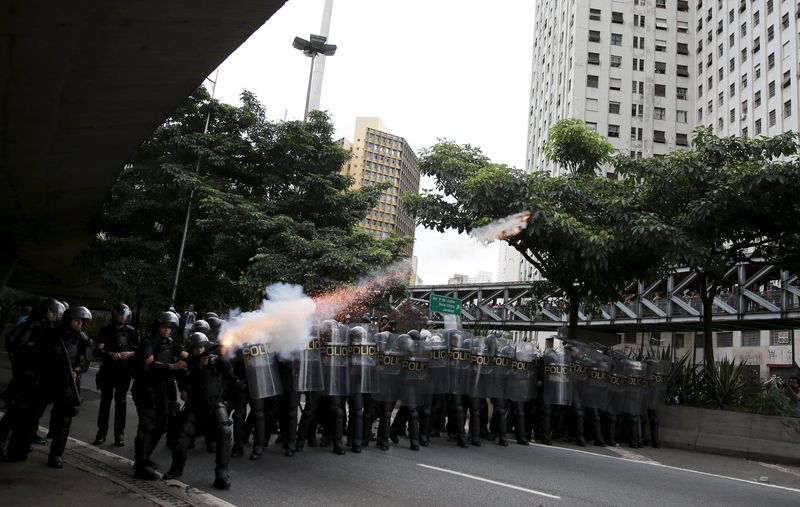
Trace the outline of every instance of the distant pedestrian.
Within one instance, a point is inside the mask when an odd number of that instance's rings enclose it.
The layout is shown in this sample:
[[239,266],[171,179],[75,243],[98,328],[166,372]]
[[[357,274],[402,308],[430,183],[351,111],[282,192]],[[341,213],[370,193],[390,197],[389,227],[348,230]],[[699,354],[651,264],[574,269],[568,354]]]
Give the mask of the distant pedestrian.
[[183,316],[183,337],[185,341],[188,338],[192,332],[192,328],[197,320],[197,315],[194,310],[194,304],[189,304],[186,311]]

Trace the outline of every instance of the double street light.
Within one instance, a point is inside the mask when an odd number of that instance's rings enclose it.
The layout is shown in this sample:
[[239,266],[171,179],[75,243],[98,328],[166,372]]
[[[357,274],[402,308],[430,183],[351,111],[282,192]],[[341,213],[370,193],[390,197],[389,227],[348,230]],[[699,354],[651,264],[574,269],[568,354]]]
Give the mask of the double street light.
[[311,58],[311,64],[304,116],[304,121],[306,121],[308,116],[315,60],[318,55],[331,56],[335,54],[337,46],[332,44],[326,44],[327,37],[320,35],[315,35],[311,34],[310,40],[306,40],[300,37],[295,37],[292,46],[297,49],[302,51],[304,55]]

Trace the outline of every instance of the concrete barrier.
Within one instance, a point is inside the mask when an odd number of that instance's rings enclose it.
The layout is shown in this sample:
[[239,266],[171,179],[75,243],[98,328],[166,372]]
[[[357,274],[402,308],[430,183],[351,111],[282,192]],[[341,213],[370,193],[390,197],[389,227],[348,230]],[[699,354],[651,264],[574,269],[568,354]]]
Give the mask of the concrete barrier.
[[714,410],[682,406],[668,406],[660,411],[660,443],[665,446],[734,456],[757,460],[765,460],[796,465],[800,465],[800,418],[769,416],[730,411]]

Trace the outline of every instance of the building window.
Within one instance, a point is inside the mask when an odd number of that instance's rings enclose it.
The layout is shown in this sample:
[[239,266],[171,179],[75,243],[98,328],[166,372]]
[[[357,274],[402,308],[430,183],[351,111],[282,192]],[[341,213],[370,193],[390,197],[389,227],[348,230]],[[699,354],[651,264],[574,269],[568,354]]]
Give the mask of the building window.
[[748,87],[748,73],[747,75],[746,73],[741,76],[741,88],[743,89]]
[[634,48],[644,50],[645,48],[645,38],[642,36],[635,36],[633,37],[634,43]]
[[622,56],[615,55],[611,55],[610,58],[610,67],[615,68],[620,68],[622,64]]
[[768,86],[768,97],[771,98],[775,96],[776,87],[775,85],[775,81],[771,81]]
[[740,27],[740,35],[741,37],[745,37],[747,34],[747,25],[746,23],[742,23]]
[[659,30],[667,30],[667,19],[665,18],[656,18],[656,29]]
[[597,131],[597,123],[595,122],[585,121],[585,125],[588,129],[592,130]]
[[791,116],[792,112],[791,109],[791,100],[787,100],[783,105],[783,118],[787,118]]
[[621,12],[612,12],[612,23],[623,24],[624,22],[623,17],[623,13]]
[[772,69],[775,65],[775,56],[774,52],[768,55],[768,69]]
[[655,39],[655,51],[658,52],[666,52],[667,50],[667,44],[666,40],[659,39]]
[[756,330],[746,330],[742,331],[741,338],[741,347],[760,347],[761,343],[760,331]]
[[589,42],[600,42],[601,38],[600,37],[600,32],[595,30],[590,30],[589,33]]
[[761,70],[760,63],[758,63],[754,65],[754,79],[759,79],[761,76]]
[[774,26],[772,25],[770,25],[767,30],[767,37],[768,41],[770,41],[774,39]]
[[619,78],[610,78],[609,81],[609,89],[612,90],[617,90],[617,91],[621,90],[621,84],[622,80]]
[[665,97],[666,95],[666,85],[660,84],[655,84],[654,94],[658,97]]
[[734,97],[736,92],[736,86],[735,82],[733,83],[731,83],[729,87],[729,95],[730,97]]
[[703,116],[703,109],[701,106],[697,111],[697,120],[698,122],[702,120]]
[[756,37],[753,42],[753,45],[752,50],[753,54],[757,53],[760,49],[760,37]]
[[599,79],[597,75],[587,75],[587,87],[592,88],[598,88],[599,83]]
[[729,111],[729,123],[733,124],[736,120],[736,112],[735,108]]
[[619,125],[612,125],[610,124],[608,128],[608,137],[611,138],[619,138],[619,134],[620,130]]
[[643,15],[635,14],[634,17],[634,26],[644,28],[645,26],[645,16]]
[[665,74],[666,72],[666,63],[664,62],[655,62],[655,74]]
[[598,100],[593,98],[587,98],[586,101],[586,110],[591,111],[597,111],[598,109]]
[[588,52],[588,63],[594,65],[599,65],[600,63],[600,58],[599,53]]
[[620,112],[620,102],[612,101],[609,102],[608,112],[611,114],[619,114]]
[[748,59],[748,52],[746,48],[745,48],[741,50],[740,55],[740,59],[742,64],[744,64]]
[[644,91],[643,89],[644,87],[644,82],[642,81],[634,81],[636,80],[632,81],[632,93],[635,94],[643,95]]
[[632,104],[631,109],[631,116],[634,117],[639,117],[639,118],[643,117],[643,105],[641,104]]
[[611,33],[611,45],[620,46],[622,46],[622,34]]
[[681,110],[677,110],[676,113],[676,122],[679,123],[687,123],[688,121],[688,111]]
[[601,10],[592,8],[590,10],[589,19],[592,20],[600,21],[601,19]]
[[687,100],[688,93],[688,89],[683,87],[677,87],[676,90],[676,98],[679,100]]
[[642,141],[643,133],[643,128],[631,127],[631,140],[638,141]]
[[697,92],[698,98],[701,98],[703,94],[703,86],[701,83],[699,86],[698,84],[698,88]]
[[787,330],[772,330],[770,333],[770,346],[789,345],[791,332]]
[[716,332],[717,338],[717,347],[733,347],[733,332]]
[[653,139],[655,143],[659,143],[662,144],[666,142],[666,140],[665,131],[658,130],[654,130],[653,133]]
[[760,135],[762,131],[762,123],[761,119],[757,119],[754,124],[755,129],[755,133],[756,135]]
[[755,26],[760,24],[760,11],[757,10],[753,12],[753,26]]
[[761,104],[761,91],[759,90],[754,93],[754,98],[753,102],[754,104],[754,108],[758,108]]
[[785,71],[783,75],[782,84],[782,88],[785,88],[791,85],[791,71]]
[[689,145],[688,140],[688,134],[680,133],[676,133],[676,145],[681,146],[687,146]]
[[769,126],[771,127],[776,125],[776,112],[774,109],[769,111]]
[[674,334],[673,343],[673,348],[678,349],[684,348],[685,346],[685,337],[684,333],[676,333]]
[[656,0],[656,7],[659,8],[665,9],[666,7],[666,0]]
[[644,59],[633,58],[633,70],[636,71],[644,71]]
[[664,120],[665,118],[665,108],[659,107],[654,107],[654,119],[659,120]]
[[681,42],[677,43],[677,52],[678,54],[687,55],[689,54],[688,44],[686,43],[679,43]]
[[789,15],[790,14],[786,13],[782,15],[781,22],[782,29],[785,29],[789,27]]
[[688,77],[689,75],[688,66],[684,65],[677,65],[677,76],[682,77]]
[[677,21],[676,28],[678,33],[688,33],[689,29],[689,25],[688,22],[684,21]]

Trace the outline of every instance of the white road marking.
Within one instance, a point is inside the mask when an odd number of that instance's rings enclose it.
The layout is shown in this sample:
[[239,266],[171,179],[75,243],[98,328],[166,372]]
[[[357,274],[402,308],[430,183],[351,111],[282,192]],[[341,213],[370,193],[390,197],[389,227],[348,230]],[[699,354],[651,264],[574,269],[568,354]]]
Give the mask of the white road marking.
[[781,472],[793,475],[800,477],[800,472],[776,464],[772,464],[761,462],[755,462],[760,465],[767,468],[777,470]]
[[585,454],[608,459],[618,460],[636,463],[643,465],[653,466],[711,477],[719,478],[764,487],[778,489],[798,493],[800,493],[800,489],[764,483],[706,472],[668,465],[656,462],[642,461],[616,456],[611,456],[582,450],[563,447],[558,447],[540,444],[533,444],[527,448],[531,450],[536,447],[554,450],[555,449],[572,452]]
[[620,447],[608,447],[608,450],[615,453],[620,455],[622,457],[633,461],[652,464],[660,464],[659,462],[637,453]]
[[520,491],[557,500],[561,500],[560,496],[553,495],[538,491],[510,484],[500,482],[460,472],[419,463],[418,466],[438,471],[471,479]]

